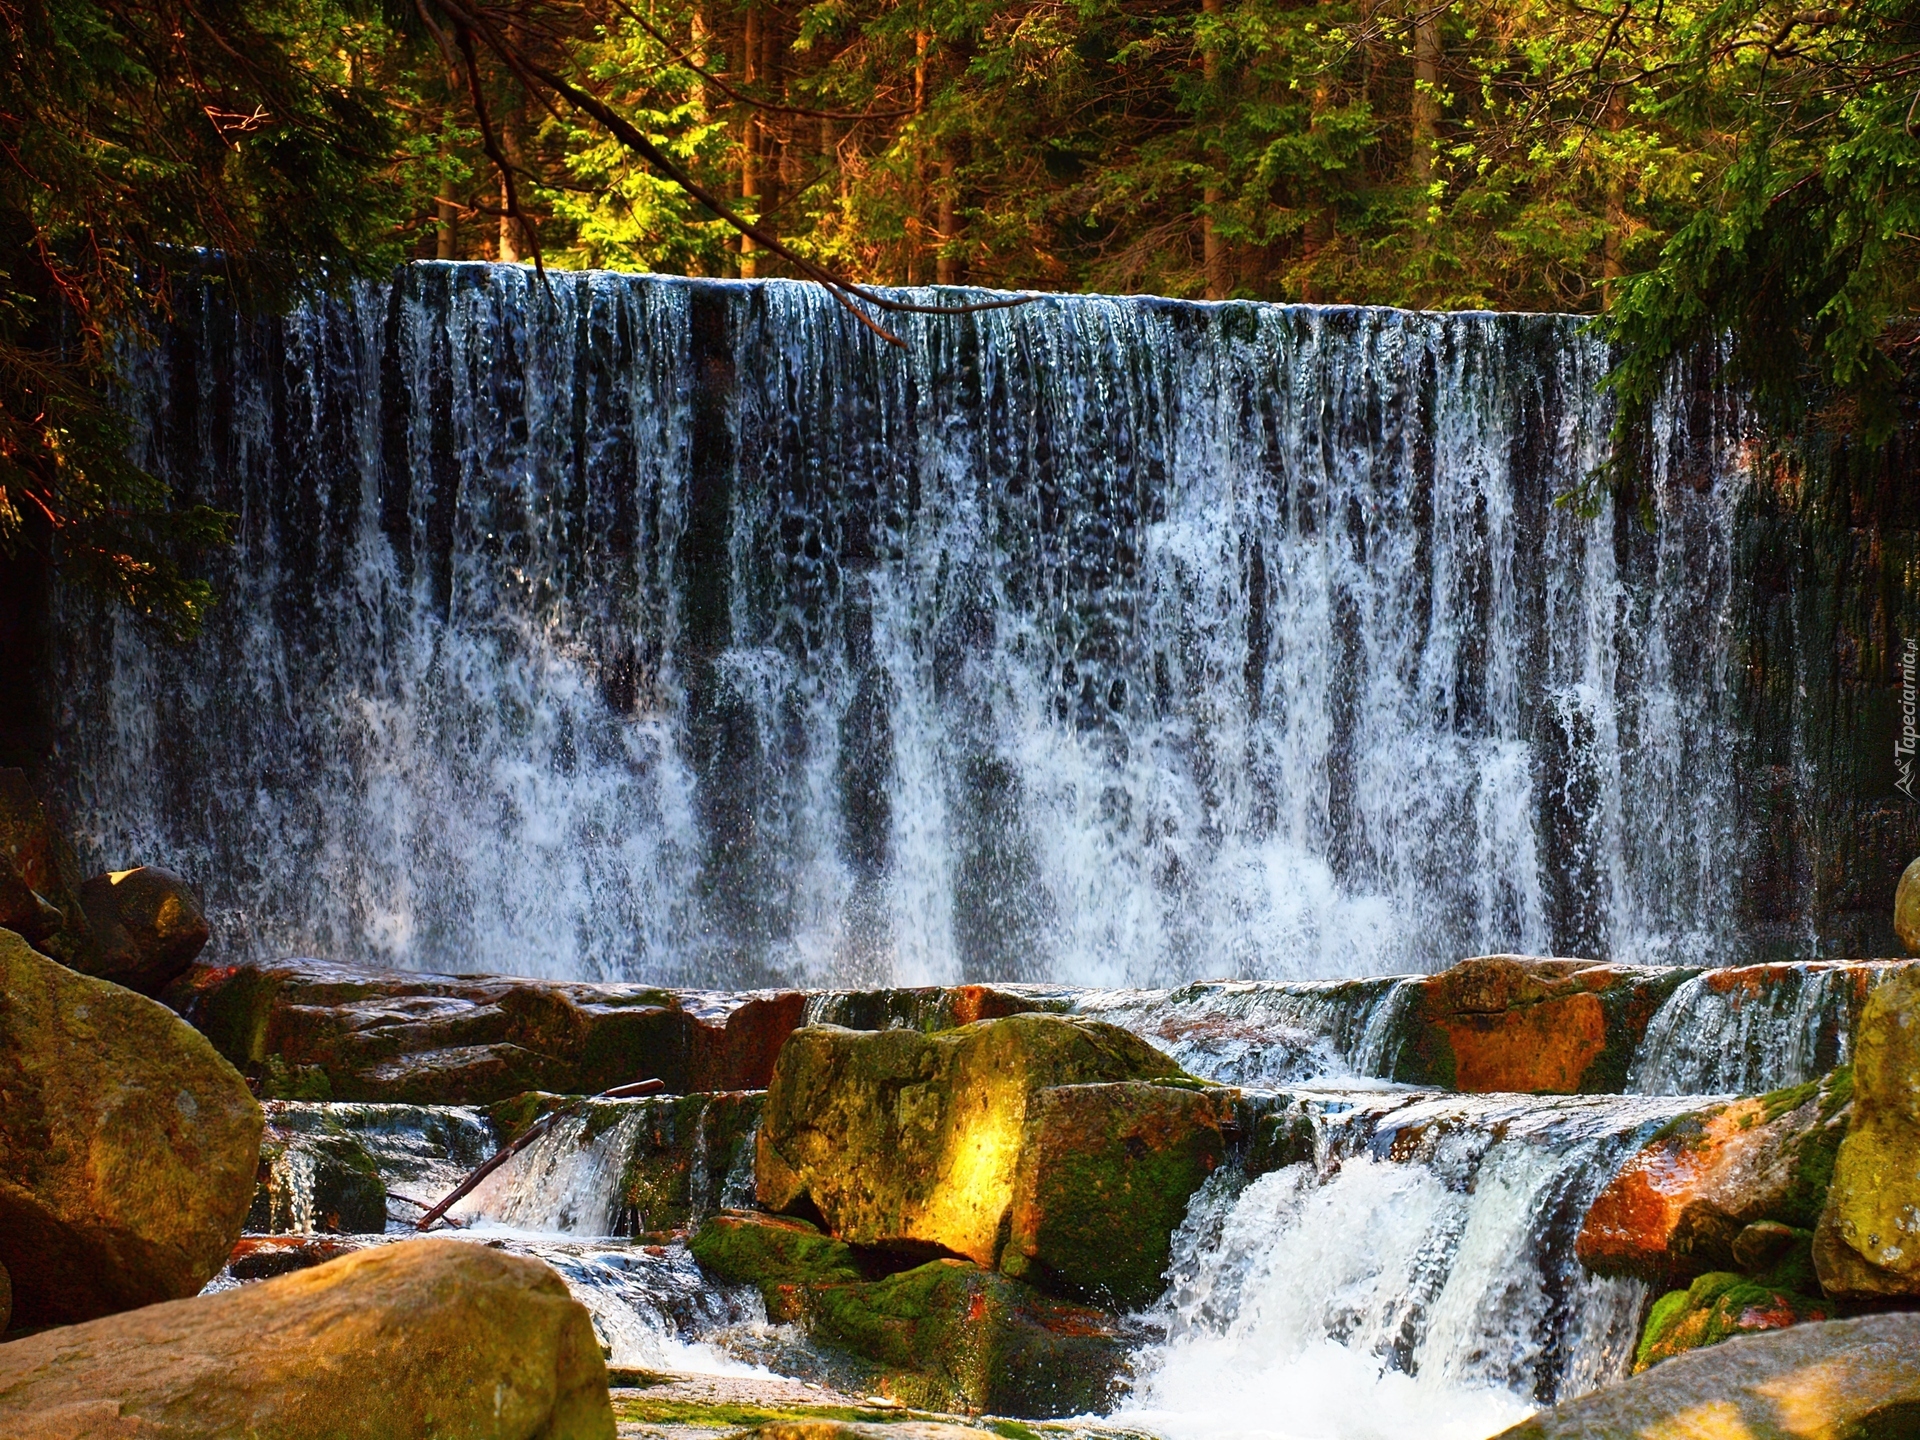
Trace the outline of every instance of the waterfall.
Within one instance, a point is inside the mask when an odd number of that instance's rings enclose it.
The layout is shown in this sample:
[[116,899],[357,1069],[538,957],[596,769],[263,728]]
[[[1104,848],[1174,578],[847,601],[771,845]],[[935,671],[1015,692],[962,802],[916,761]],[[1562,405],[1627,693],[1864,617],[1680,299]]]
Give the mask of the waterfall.
[[1170,1287],[1157,1312],[1166,1336],[1141,1354],[1133,1403],[1122,1415],[1171,1440],[1229,1440],[1241,1436],[1355,1440],[1416,1434],[1477,1440],[1536,1409],[1626,1374],[1648,1293],[1640,1282],[1587,1275],[1571,1252],[1584,1211],[1622,1158],[1683,1105],[1614,1097],[1543,1100],[1335,1091],[1319,1098],[1318,1162],[1291,1165],[1250,1181],[1223,1170],[1198,1196],[1176,1241]]
[[423,263],[279,318],[235,318],[213,290],[184,294],[163,343],[129,361],[125,401],[144,463],[238,519],[206,638],[190,650],[153,647],[134,623],[64,600],[55,779],[91,860],[170,864],[203,888],[223,956],[314,953],[388,965],[721,986],[1021,980],[1108,986],[1403,973],[1495,950],[1681,962],[1724,953],[1735,922],[1737,862],[1730,767],[1730,513],[1742,487],[1734,409],[1677,389],[1655,416],[1651,531],[1631,512],[1584,517],[1555,500],[1606,455],[1605,350],[1572,318],[1046,296],[1015,310],[899,320],[904,349],[889,348],[811,287]]

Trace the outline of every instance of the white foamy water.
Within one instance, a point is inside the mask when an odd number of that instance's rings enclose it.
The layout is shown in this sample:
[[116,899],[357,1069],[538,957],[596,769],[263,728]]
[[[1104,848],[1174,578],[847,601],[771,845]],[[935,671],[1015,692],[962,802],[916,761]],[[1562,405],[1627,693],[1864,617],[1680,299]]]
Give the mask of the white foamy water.
[[412,967],[718,985],[1039,980],[1106,986],[1400,973],[1497,950],[1671,961],[1726,954],[1734,922],[1729,518],[1742,486],[1736,407],[1677,392],[1654,416],[1655,533],[1553,503],[1607,453],[1606,352],[1573,318],[1047,297],[1018,310],[901,320],[907,351],[880,348],[814,287],[617,276],[426,264],[279,321],[237,321],[209,297],[184,297],[168,347],[137,360],[126,392],[144,461],[242,518],[203,644],[155,652],[134,625],[76,608],[65,617],[55,775],[92,860],[170,864],[201,885],[224,954],[310,953]]

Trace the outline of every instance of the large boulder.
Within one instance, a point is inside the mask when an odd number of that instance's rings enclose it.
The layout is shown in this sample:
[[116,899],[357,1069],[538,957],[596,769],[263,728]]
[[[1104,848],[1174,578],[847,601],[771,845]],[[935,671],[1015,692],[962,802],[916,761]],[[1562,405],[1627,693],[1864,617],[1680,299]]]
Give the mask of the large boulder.
[[1822,1286],[1828,1295],[1860,1298],[1920,1294],[1920,969],[1905,968],[1893,973],[1869,996],[1855,1040],[1853,1123],[1838,1150],[1826,1206],[1815,1235],[1814,1256]]
[[1701,972],[1694,968],[1608,965],[1581,959],[1497,955],[1471,958],[1412,985],[1397,1024],[1390,1079],[1466,1092],[1606,1093],[1622,1091],[1634,1051],[1654,1014],[1679,985]]
[[406,1440],[448,1437],[483,1440],[614,1440],[605,1366],[587,1313],[545,1265],[459,1241],[422,1240],[377,1247],[272,1280],[20,1339],[0,1347],[0,1430],[14,1440],[76,1440],[120,1436],[165,1440],[246,1435],[261,1440],[330,1440],[347,1435]]
[[651,986],[375,971],[317,959],[242,965],[194,964],[162,994],[270,1097],[428,1104],[492,1104],[529,1091],[589,1094],[638,1079],[659,1078],[673,1092],[764,1087],[782,1040],[803,1017],[805,998],[796,992],[681,995]]
[[1006,1240],[1031,1100],[1039,1091],[1060,1085],[1186,1077],[1172,1060],[1117,1026],[1044,1014],[1023,1014],[931,1034],[907,1030],[863,1032],[823,1025],[795,1031],[780,1053],[766,1099],[756,1158],[756,1182],[761,1203],[776,1212],[818,1213],[833,1234],[853,1243],[928,1255],[944,1252],[993,1267]]
[[1897,885],[1893,921],[1896,933],[1909,954],[1920,955],[1920,859],[1915,859],[1905,868]]
[[1182,1223],[1190,1197],[1226,1157],[1236,1125],[1231,1092],[1191,1090],[1157,1083],[1123,1082],[1064,1086],[1040,1090],[1031,1097],[1014,1184],[1009,1239],[1000,1261],[1003,1272],[1079,1298],[1126,1311],[1144,1307],[1160,1293],[1170,1257],[1172,1235]]
[[1125,1377],[1128,1346],[1114,1320],[1100,1312],[1064,1302],[968,1261],[943,1259],[875,1279],[866,1278],[853,1248],[799,1219],[737,1213],[714,1216],[695,1235],[690,1248],[703,1267],[720,1281],[759,1287],[771,1320],[800,1325],[814,1341],[872,1366],[865,1383],[895,1399],[920,1408],[1043,1418],[1085,1413],[1110,1407]]
[[1673,1358],[1638,1376],[1544,1411],[1503,1432],[1498,1440],[1676,1440],[1680,1437],[1737,1437],[1741,1440],[1797,1440],[1911,1436],[1920,1426],[1920,1314],[1883,1314],[1748,1335]]
[[[1852,1072],[1843,1069],[1809,1084],[1692,1112],[1668,1124],[1622,1167],[1591,1205],[1576,1243],[1576,1254],[1591,1270],[1610,1275],[1632,1275],[1667,1284],[1681,1283],[1706,1272],[1753,1268],[1765,1272],[1778,1269],[1803,1242],[1822,1212],[1835,1161],[1851,1115]],[[1741,1238],[1755,1226],[1767,1226],[1748,1242],[1753,1264],[1741,1257]]]
[[197,896],[182,877],[159,867],[146,866],[98,875],[84,882],[78,895],[94,935],[95,949],[85,971],[148,995],[157,995],[188,967],[208,942],[209,928]]
[[70,1323],[195,1293],[218,1271],[239,1234],[253,1194],[263,1115],[241,1078],[200,1035],[163,1006],[108,982],[78,974],[35,952],[13,932],[0,931],[0,1260],[12,1277],[14,1324],[24,1326]]

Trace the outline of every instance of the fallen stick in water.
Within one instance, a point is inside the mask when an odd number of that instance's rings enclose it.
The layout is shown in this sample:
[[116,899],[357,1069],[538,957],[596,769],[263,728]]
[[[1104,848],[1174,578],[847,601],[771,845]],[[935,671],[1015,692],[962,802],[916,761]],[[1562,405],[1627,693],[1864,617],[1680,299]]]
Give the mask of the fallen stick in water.
[[646,1079],[616,1086],[593,1096],[560,1105],[534,1121],[522,1134],[475,1169],[457,1186],[415,1222],[417,1230],[425,1231],[442,1218],[449,1209],[507,1161],[545,1133],[562,1117],[572,1113],[582,1104],[593,1100],[629,1098],[659,1093],[665,1090],[665,1083],[657,1079]]

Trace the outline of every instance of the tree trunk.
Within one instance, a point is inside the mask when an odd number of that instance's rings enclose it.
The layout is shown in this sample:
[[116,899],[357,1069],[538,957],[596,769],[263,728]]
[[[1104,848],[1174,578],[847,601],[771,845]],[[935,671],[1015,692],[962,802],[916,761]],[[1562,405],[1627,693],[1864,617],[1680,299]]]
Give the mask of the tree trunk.
[[[743,126],[741,172],[742,209],[750,217],[756,217],[760,185],[758,154],[760,125],[757,113],[749,109]],[[746,11],[743,45],[743,82],[750,87],[758,79],[761,21],[758,6],[749,5]],[[756,245],[751,237],[742,234],[740,238],[740,274],[742,278],[755,278],[757,272]]]
[[[457,210],[453,183],[450,175],[443,175],[436,199],[436,258],[444,262],[456,258],[457,237],[456,232]],[[442,163],[446,163],[449,152],[444,140],[440,152]]]
[[943,148],[939,162],[940,186],[937,214],[937,225],[939,248],[936,258],[936,284],[953,285],[961,283],[961,269],[958,257],[952,253],[953,242],[957,239],[955,208],[955,188],[956,164],[951,148]]
[[[1228,297],[1230,289],[1225,245],[1217,233],[1213,210],[1224,198],[1224,190],[1217,184],[1211,183],[1203,188],[1203,212],[1201,218],[1205,293],[1208,300],[1222,300]],[[1219,80],[1219,60],[1217,46],[1210,41],[1203,48],[1203,74],[1211,89]],[[1222,12],[1222,0],[1202,0],[1203,15],[1217,18]]]
[[1441,24],[1442,10],[1435,0],[1416,0],[1423,8],[1416,13],[1414,24],[1414,88],[1411,105],[1411,176],[1419,192],[1423,212],[1429,187],[1432,183],[1440,114],[1439,75],[1442,57]]
[[[1624,177],[1618,168],[1618,157],[1608,156],[1612,170],[1607,179],[1605,229],[1603,243],[1602,305],[1610,308],[1617,293],[1618,283],[1626,274],[1624,252],[1628,226]],[[1624,127],[1627,116],[1624,90],[1616,88],[1611,96],[1605,113],[1608,132],[1616,137]]]
[[925,222],[924,218],[926,191],[924,176],[925,146],[916,124],[924,113],[926,86],[926,63],[929,40],[928,32],[921,30],[916,33],[916,54],[914,70],[913,110],[916,127],[911,156],[911,174],[909,184],[909,211],[906,223],[906,283],[910,286],[924,283]]
[[[508,178],[503,173],[500,186],[500,214],[498,232],[498,259],[505,263],[513,263],[525,259],[530,250],[522,223],[509,212]],[[519,133],[522,114],[519,106],[500,116],[500,148],[513,172],[515,193],[521,189],[519,171],[523,162]]]

